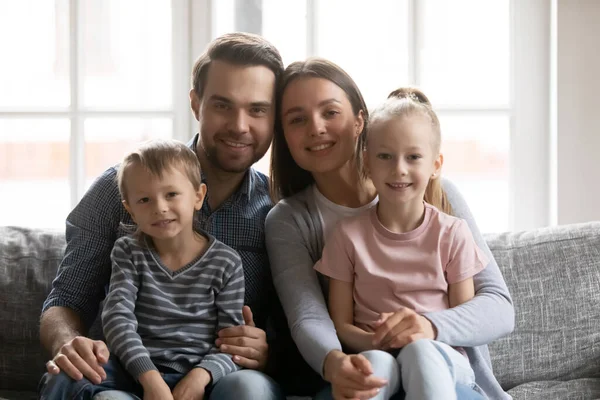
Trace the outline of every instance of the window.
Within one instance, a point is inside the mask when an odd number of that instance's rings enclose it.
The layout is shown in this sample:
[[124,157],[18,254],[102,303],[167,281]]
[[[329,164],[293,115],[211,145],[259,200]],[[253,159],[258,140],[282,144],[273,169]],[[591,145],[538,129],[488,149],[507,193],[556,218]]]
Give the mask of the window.
[[[230,30],[243,30],[262,34],[280,49],[285,64],[314,55],[330,59],[346,70],[359,85],[369,108],[373,107],[385,99],[390,91],[401,86],[416,85],[427,94],[440,118],[445,162],[443,174],[456,184],[466,199],[483,231],[504,231],[510,228],[510,178],[509,169],[512,107],[510,99],[511,91],[511,25],[509,0],[482,1],[478,0],[458,0],[450,2],[443,0],[379,0],[372,2],[357,0],[294,0],[283,2],[275,0],[251,1],[234,0],[220,1],[215,4],[213,37]],[[257,164],[264,173],[268,172],[269,161],[267,156]],[[240,12],[254,17],[239,21]]]
[[[174,27],[185,23],[187,16],[178,1],[162,0],[107,0],[88,2],[73,0],[26,0],[20,1],[0,1],[0,46],[11,61],[0,64],[0,224],[63,228],[66,216],[95,178],[107,168],[115,164],[137,143],[151,138],[176,136],[185,140],[189,138],[187,94],[189,59],[175,57],[174,43],[185,48],[190,38],[181,36]],[[183,133],[174,136],[175,126]]]
[[[418,85],[429,96],[441,120],[445,161],[443,174],[459,186],[483,232],[535,228],[550,222],[549,136],[550,58],[550,2],[457,0],[285,0],[100,0],[89,2],[74,0],[0,0],[0,48],[7,61],[0,65],[0,194],[0,224],[63,228],[65,217],[97,176],[141,140],[168,136],[186,141],[194,134],[195,122],[189,110],[189,76],[193,62],[212,38],[229,31],[240,30],[262,34],[279,48],[285,64],[314,55],[330,58],[348,71],[360,87],[370,108],[381,102],[392,89],[408,85]],[[268,172],[268,155],[257,164],[259,171]]]

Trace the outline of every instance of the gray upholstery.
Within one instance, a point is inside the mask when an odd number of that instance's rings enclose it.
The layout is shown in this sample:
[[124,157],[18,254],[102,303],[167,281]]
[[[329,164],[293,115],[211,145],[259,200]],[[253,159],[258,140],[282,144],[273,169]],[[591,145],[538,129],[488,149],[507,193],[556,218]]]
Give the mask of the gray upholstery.
[[[514,300],[516,311],[516,328],[513,334],[494,343],[490,347],[495,373],[503,387],[517,400],[600,399],[600,222],[548,228],[528,232],[488,235],[486,239],[501,268]],[[17,399],[35,398],[35,391],[46,360],[38,341],[39,313],[43,302],[49,290],[64,249],[64,238],[62,232],[0,226],[0,398]]]
[[[514,334],[493,343],[490,347],[495,374],[504,388],[516,388],[509,391],[516,398],[535,399],[583,399],[600,398],[600,222],[541,229],[533,232],[507,233],[485,237],[502,271],[514,301],[516,312],[516,324]],[[560,381],[569,381],[566,385]]]

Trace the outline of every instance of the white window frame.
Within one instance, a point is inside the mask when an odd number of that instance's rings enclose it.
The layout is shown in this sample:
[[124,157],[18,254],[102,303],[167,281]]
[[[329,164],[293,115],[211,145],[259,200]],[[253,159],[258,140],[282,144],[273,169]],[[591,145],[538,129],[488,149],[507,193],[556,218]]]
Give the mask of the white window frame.
[[62,118],[70,120],[70,153],[69,176],[71,208],[75,206],[84,194],[86,177],[85,168],[85,147],[84,122],[86,118],[95,117],[142,117],[146,118],[159,117],[171,118],[173,122],[173,137],[183,141],[188,141],[192,134],[191,122],[192,117],[189,107],[188,96],[190,80],[183,80],[182,76],[189,77],[191,69],[190,59],[190,35],[189,31],[191,11],[191,0],[172,0],[172,22],[173,32],[172,36],[173,60],[172,77],[173,87],[172,92],[173,100],[172,107],[148,110],[128,109],[104,109],[100,110],[82,106],[81,101],[81,73],[79,55],[82,49],[80,38],[80,13],[79,0],[69,0],[69,55],[70,61],[69,68],[71,104],[64,108],[47,109],[41,110],[41,106],[25,110],[0,110],[0,118],[22,118],[27,119],[50,118]]
[[[555,174],[556,164],[552,151],[554,145],[551,132],[551,96],[552,90],[551,53],[552,3],[546,0],[510,0],[510,99],[507,107],[457,108],[440,107],[436,109],[439,113],[469,115],[494,114],[508,116],[510,121],[509,188],[509,230],[527,230],[556,223],[556,195],[553,182]],[[213,0],[201,0],[193,3],[191,26],[193,54],[200,54],[212,38]],[[409,0],[409,10],[412,20],[407,25],[409,41],[409,76],[411,84],[420,85],[420,61],[417,56],[423,29],[418,23],[423,4],[418,0]],[[315,54],[318,46],[317,17],[316,0],[305,0],[307,13],[307,57]]]

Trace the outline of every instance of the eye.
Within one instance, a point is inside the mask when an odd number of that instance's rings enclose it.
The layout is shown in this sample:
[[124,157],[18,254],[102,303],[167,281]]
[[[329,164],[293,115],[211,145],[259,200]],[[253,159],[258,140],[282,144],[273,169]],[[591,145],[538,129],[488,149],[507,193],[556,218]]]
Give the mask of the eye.
[[253,107],[250,109],[250,113],[254,115],[261,116],[266,114],[267,113],[267,109],[264,107]]
[[176,192],[169,192],[166,197],[168,198],[172,198],[178,195],[178,193]]
[[419,154],[414,154],[407,157],[412,161],[416,161],[422,158],[423,157]]
[[227,110],[231,107],[227,104],[222,102],[216,102],[215,104],[214,102],[214,107],[219,110]]
[[288,120],[288,124],[292,125],[297,124],[298,124],[302,123],[305,119],[304,117],[300,116],[295,116],[297,117],[292,117],[292,118]]
[[390,154],[386,153],[378,153],[376,157],[379,159],[384,160],[388,160],[392,159],[392,156]]
[[144,204],[149,202],[149,198],[148,197],[144,197],[140,199],[137,202],[137,204]]
[[339,114],[340,114],[340,112],[336,110],[329,110],[327,111],[326,111],[325,115],[330,118],[334,117]]

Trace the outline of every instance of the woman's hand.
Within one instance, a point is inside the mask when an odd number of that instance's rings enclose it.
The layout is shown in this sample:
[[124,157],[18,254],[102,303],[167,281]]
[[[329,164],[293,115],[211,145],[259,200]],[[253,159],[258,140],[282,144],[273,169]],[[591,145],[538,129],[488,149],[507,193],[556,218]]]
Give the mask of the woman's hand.
[[374,376],[370,362],[363,355],[347,355],[340,351],[334,350],[329,353],[326,358],[324,368],[325,379],[331,383],[332,387],[332,395],[335,400],[358,400],[369,399],[373,397],[378,393],[380,388],[386,385],[388,381]]
[[382,313],[379,320],[375,324],[376,328],[373,340],[373,345],[377,348],[384,350],[395,349],[401,348],[421,338],[435,339],[437,333],[434,326],[428,319],[408,308],[402,308],[394,313]]

